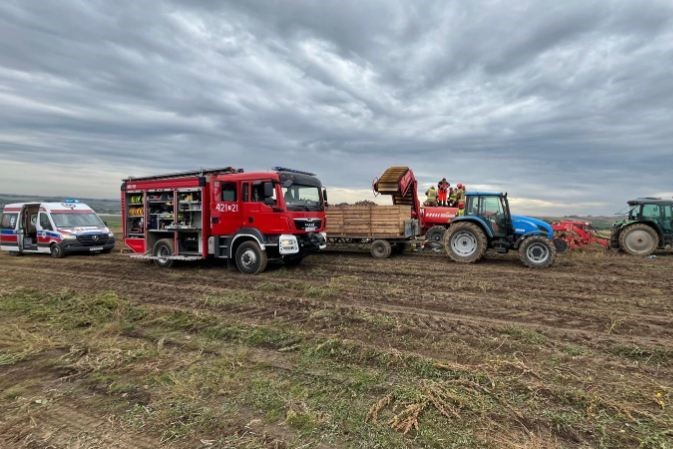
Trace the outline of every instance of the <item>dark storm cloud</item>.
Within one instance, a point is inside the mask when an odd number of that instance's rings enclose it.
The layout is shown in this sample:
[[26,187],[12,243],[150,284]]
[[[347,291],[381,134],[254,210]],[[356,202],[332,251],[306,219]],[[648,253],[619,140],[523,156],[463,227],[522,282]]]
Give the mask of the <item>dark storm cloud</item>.
[[[571,1],[561,2],[511,1],[454,2],[444,1],[247,1],[122,2],[74,1],[3,1],[0,10],[0,192],[30,189],[29,179],[41,179],[40,189],[53,192],[65,185],[86,194],[114,196],[120,176],[203,166],[235,165],[258,169],[280,164],[315,170],[328,185],[351,197],[364,194],[372,178],[390,164],[412,165],[424,183],[444,176],[480,187],[506,190],[523,200],[517,206],[542,212],[608,212],[618,209],[629,196],[673,192],[670,172],[673,167],[673,6],[669,1]],[[51,172],[68,173],[73,166],[78,168],[63,184]]]

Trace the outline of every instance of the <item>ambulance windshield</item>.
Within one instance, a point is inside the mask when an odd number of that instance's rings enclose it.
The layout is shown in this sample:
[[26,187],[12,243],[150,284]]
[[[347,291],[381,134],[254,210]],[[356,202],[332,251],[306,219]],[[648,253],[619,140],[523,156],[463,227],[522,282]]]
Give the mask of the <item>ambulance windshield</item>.
[[103,222],[94,212],[90,213],[52,213],[51,215],[55,225],[59,228],[91,227],[103,227],[105,226]]

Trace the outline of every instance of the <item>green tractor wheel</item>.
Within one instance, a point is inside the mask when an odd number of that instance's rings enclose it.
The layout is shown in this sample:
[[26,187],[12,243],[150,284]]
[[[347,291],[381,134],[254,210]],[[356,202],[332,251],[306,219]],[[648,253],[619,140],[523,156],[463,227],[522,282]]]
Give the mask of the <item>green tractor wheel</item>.
[[622,230],[619,236],[619,245],[620,249],[628,254],[636,256],[649,256],[659,247],[659,238],[655,230],[651,227],[645,224],[633,224]]

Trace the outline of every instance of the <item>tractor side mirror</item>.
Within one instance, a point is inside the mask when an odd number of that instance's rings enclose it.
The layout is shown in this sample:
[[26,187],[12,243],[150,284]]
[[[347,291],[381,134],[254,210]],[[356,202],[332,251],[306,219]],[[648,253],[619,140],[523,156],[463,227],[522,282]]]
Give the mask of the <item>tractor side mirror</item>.
[[326,188],[323,188],[322,190],[324,206],[326,209],[328,206],[328,199],[327,192]]

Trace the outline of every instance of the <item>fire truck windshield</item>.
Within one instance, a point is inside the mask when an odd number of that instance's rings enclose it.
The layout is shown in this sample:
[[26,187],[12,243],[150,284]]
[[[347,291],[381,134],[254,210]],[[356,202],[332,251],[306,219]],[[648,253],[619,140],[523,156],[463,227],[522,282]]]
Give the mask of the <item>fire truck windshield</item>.
[[91,227],[103,227],[104,225],[103,221],[94,213],[52,213],[51,215],[55,225],[59,228]]
[[293,184],[282,188],[285,202],[287,210],[292,211],[322,211],[323,209],[320,190],[318,187],[297,184]]

